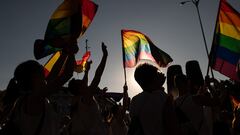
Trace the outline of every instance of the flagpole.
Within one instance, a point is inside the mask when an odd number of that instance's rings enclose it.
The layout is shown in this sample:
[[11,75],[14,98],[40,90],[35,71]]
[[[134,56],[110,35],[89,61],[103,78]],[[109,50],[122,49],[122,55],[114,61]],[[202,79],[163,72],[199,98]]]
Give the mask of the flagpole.
[[125,83],[124,86],[127,86],[126,73],[126,67],[125,60],[126,60],[125,56],[124,45],[123,36],[123,32],[121,29],[121,34],[122,46],[122,50],[123,62],[124,76]]
[[[209,51],[207,45],[206,39],[203,27],[201,18],[199,10],[199,6],[198,8],[199,4],[199,1],[201,0],[190,0],[192,1],[189,0],[188,1],[184,1],[179,4],[184,5],[186,3],[191,2],[195,5],[197,12],[199,21],[202,34],[204,42],[205,48],[205,50],[207,54],[208,60],[210,61]],[[209,73],[209,67],[208,65],[207,74],[208,76]],[[211,70],[212,77],[214,77],[212,69]]]
[[[216,18],[214,32],[215,32],[217,28],[218,22],[219,13],[220,13],[221,0],[220,1],[218,7],[217,18]],[[212,61],[211,56],[210,54],[209,56],[209,60],[208,65],[207,76],[209,74],[209,70],[211,61]],[[215,38],[216,35],[214,34],[212,42],[211,51],[213,48],[213,46]],[[212,72],[212,67],[211,70]],[[214,79],[214,76],[213,77]]]

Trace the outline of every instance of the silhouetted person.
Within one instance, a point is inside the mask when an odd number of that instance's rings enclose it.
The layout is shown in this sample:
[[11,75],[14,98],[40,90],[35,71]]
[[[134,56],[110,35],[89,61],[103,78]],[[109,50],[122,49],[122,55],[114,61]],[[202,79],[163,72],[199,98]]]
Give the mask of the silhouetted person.
[[128,134],[131,135],[177,135],[178,133],[176,118],[173,108],[172,102],[172,98],[169,98],[167,94],[164,91],[163,85],[165,81],[165,76],[155,67],[151,65],[147,64],[142,64],[137,67],[134,74],[135,79],[140,86],[143,90],[143,92],[133,97],[130,106],[130,113],[131,121]]
[[[177,75],[175,78],[175,85],[179,92],[179,96],[175,101],[176,108],[176,112],[178,117],[178,119],[181,129],[182,134],[185,135],[198,135],[198,130],[200,129],[198,125],[201,125],[199,124],[194,124],[196,123],[200,123],[203,114],[201,113],[203,108],[199,107],[192,102],[187,102],[194,105],[189,106],[186,105],[186,100],[191,100],[187,98],[191,96],[190,91],[190,89],[188,81],[186,76],[182,74],[183,75]],[[197,111],[195,112],[194,112],[193,116],[189,116],[193,112],[190,112],[191,110],[192,109],[192,111]],[[191,108],[192,106],[196,107],[195,108]],[[198,116],[200,115],[201,117]]]
[[90,67],[90,63],[88,63],[85,73],[85,74],[82,80],[76,80],[74,79],[70,81],[69,86],[70,91],[74,94],[73,104],[71,130],[70,128],[71,135],[107,135],[107,129],[106,125],[104,125],[100,110],[99,111],[98,105],[94,97],[94,94],[96,94],[98,89],[99,84],[105,67],[108,54],[106,46],[102,42],[102,48],[103,56],[101,61],[99,65],[96,70],[95,75],[90,85],[88,87],[88,74]]
[[206,87],[202,87],[201,94],[192,95],[191,93],[191,89],[190,84],[191,85],[188,79],[185,75],[177,75],[175,79],[175,82],[177,87],[179,91],[179,96],[176,100],[175,102],[177,110],[184,114],[183,116],[187,118],[185,120],[181,120],[180,116],[179,120],[181,123],[182,127],[182,131],[187,135],[192,135],[196,134],[201,135],[210,135],[211,133],[211,127],[208,122],[207,124],[208,114],[206,117],[206,113],[204,110],[206,106],[216,106],[218,103],[218,98],[214,96],[210,97],[208,94],[204,94],[206,90]]
[[181,74],[179,75],[183,74],[182,69],[180,65],[172,65],[168,67],[167,72],[167,93],[171,94],[175,100],[178,96],[178,89],[177,91],[176,87],[174,83],[174,80],[175,76]]
[[[13,111],[12,115],[10,117],[14,124],[22,135],[59,135],[59,124],[57,116],[47,98],[49,96],[53,93],[59,90],[62,86],[72,75],[73,68],[74,64],[74,56],[72,50],[66,47],[62,52],[62,54],[56,63],[53,67],[52,71],[48,76],[53,78],[46,80],[44,74],[44,69],[42,65],[35,61],[31,60],[24,62],[17,66],[15,70],[13,79],[11,79],[6,91],[6,94],[4,98],[4,105],[7,106],[12,104],[16,104]],[[61,75],[56,76],[55,74],[60,72],[58,65],[62,63],[62,62],[67,56],[68,58],[66,61],[66,66]]]
[[[240,105],[238,102],[238,105],[235,109],[234,107],[233,113],[234,117],[232,122],[233,134],[236,135],[240,135]],[[237,65],[237,75],[240,80],[240,60]],[[239,86],[239,82],[235,82],[238,83],[238,87]]]
[[234,110],[233,114],[234,112],[234,118],[232,122],[233,134],[234,135],[240,135],[240,105],[238,105]]
[[187,61],[186,64],[186,75],[190,81],[190,85],[191,89],[190,90],[191,94],[197,94],[198,90],[204,85],[204,81],[201,69],[200,70],[200,66],[198,62],[199,61],[193,60],[189,60],[191,61]]
[[128,88],[125,84],[123,88],[124,89],[123,96],[123,105],[118,105],[116,104],[110,111],[110,119],[107,120],[107,122],[109,130],[109,135],[127,135],[128,129],[126,124],[129,120],[126,114],[126,110],[128,109],[130,100],[129,99],[128,94],[127,92]]

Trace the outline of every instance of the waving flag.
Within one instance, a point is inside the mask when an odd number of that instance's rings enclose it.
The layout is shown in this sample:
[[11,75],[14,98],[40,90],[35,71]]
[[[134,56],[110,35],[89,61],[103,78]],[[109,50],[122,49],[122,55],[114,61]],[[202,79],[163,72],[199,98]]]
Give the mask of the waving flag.
[[82,60],[76,61],[75,69],[74,70],[79,73],[80,73],[86,70],[86,64],[88,60],[89,59],[91,54],[90,51],[87,51],[82,58]]
[[129,67],[130,68],[135,66],[139,60],[150,60],[154,62],[160,66],[161,67],[166,67],[168,64],[169,63],[173,61],[171,57],[166,53],[155,46],[149,38],[145,35],[137,31],[131,30],[122,30],[123,50],[123,58],[125,65],[125,67]]
[[41,39],[36,40],[34,46],[34,54],[36,58],[36,59],[40,59],[55,52],[60,50],[66,45],[70,43],[70,44],[76,42],[78,37],[84,34],[84,33],[92,21],[97,11],[98,7],[95,3],[89,0],[64,0],[64,1],[56,10],[51,17],[50,21],[49,21],[45,35],[44,40],[39,40]]
[[214,38],[210,56],[211,59],[210,64],[213,69],[225,75],[234,80],[238,80],[237,74],[237,70],[236,70],[238,62],[240,58],[240,15],[237,11],[232,8],[230,4],[227,3],[227,1],[223,0],[220,3],[220,7],[219,12]]

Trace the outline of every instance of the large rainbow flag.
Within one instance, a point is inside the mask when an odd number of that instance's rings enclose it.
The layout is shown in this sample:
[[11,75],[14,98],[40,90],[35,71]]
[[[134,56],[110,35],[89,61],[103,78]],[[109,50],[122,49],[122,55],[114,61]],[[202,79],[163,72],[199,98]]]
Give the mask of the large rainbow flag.
[[[34,47],[34,54],[36,58],[36,59],[40,59],[50,54],[54,53],[49,60],[45,65],[45,76],[47,77],[53,66],[59,58],[61,54],[61,49],[62,49],[64,45],[69,45],[66,43],[71,43],[71,41],[76,41],[78,37],[82,36],[91,23],[97,11],[98,7],[95,3],[89,0],[65,0],[56,10],[51,17],[50,21],[49,21],[44,40],[36,40]],[[81,66],[85,66],[84,62]],[[63,69],[65,65],[62,65],[62,69]],[[84,71],[84,67],[82,67],[83,69]]]
[[210,66],[215,70],[220,72],[221,73],[234,80],[239,80],[237,76],[237,72],[236,68],[239,60],[240,58],[240,14],[233,8],[231,6],[227,1],[223,0],[221,0],[220,3],[219,11],[215,31],[212,47],[210,55]]
[[89,0],[64,0],[64,1],[56,10],[52,15],[50,20],[49,21],[45,35],[44,40],[39,39],[35,41],[34,48],[34,54],[36,59],[40,59],[55,52],[60,50],[66,45],[76,42],[79,37],[84,34],[84,33],[88,27],[91,23],[97,11],[98,7],[95,3]]
[[134,67],[137,63],[138,61],[143,60],[149,60],[154,62],[160,66],[161,67],[166,67],[168,64],[169,63],[173,61],[171,57],[168,54],[161,50],[153,44],[151,40],[145,35],[137,31],[133,30],[122,30],[121,32],[123,43],[122,42],[123,48],[123,58],[125,67],[130,67],[128,68]]

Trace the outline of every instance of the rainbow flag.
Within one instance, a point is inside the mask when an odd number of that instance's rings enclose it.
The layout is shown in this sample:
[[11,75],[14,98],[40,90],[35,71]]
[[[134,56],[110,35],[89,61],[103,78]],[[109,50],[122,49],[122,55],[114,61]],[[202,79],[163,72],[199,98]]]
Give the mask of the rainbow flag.
[[34,48],[34,54],[36,59],[40,59],[44,57],[62,49],[65,45],[70,43],[72,42],[76,42],[78,37],[83,35],[91,23],[97,11],[98,7],[95,3],[89,0],[64,0],[64,1],[56,10],[51,17],[49,21],[45,35],[44,40],[39,39],[35,41]]
[[155,46],[149,38],[145,35],[137,31],[131,30],[123,30],[121,31],[123,46],[123,58],[125,67],[130,67],[128,68],[134,67],[137,63],[138,61],[143,60],[149,60],[154,62],[157,64],[161,67],[166,67],[168,64],[169,63],[173,61],[171,57],[166,53]]
[[86,70],[86,64],[91,55],[90,51],[88,51],[83,55],[82,60],[80,60],[76,61],[76,64],[74,70],[75,72],[80,73]]
[[221,73],[234,80],[238,80],[237,74],[237,70],[236,70],[238,62],[240,58],[240,15],[236,10],[232,8],[230,4],[227,3],[227,1],[223,0],[219,2],[221,3],[220,4],[216,27],[214,37],[211,51],[210,56],[210,66],[215,70],[220,72]]

